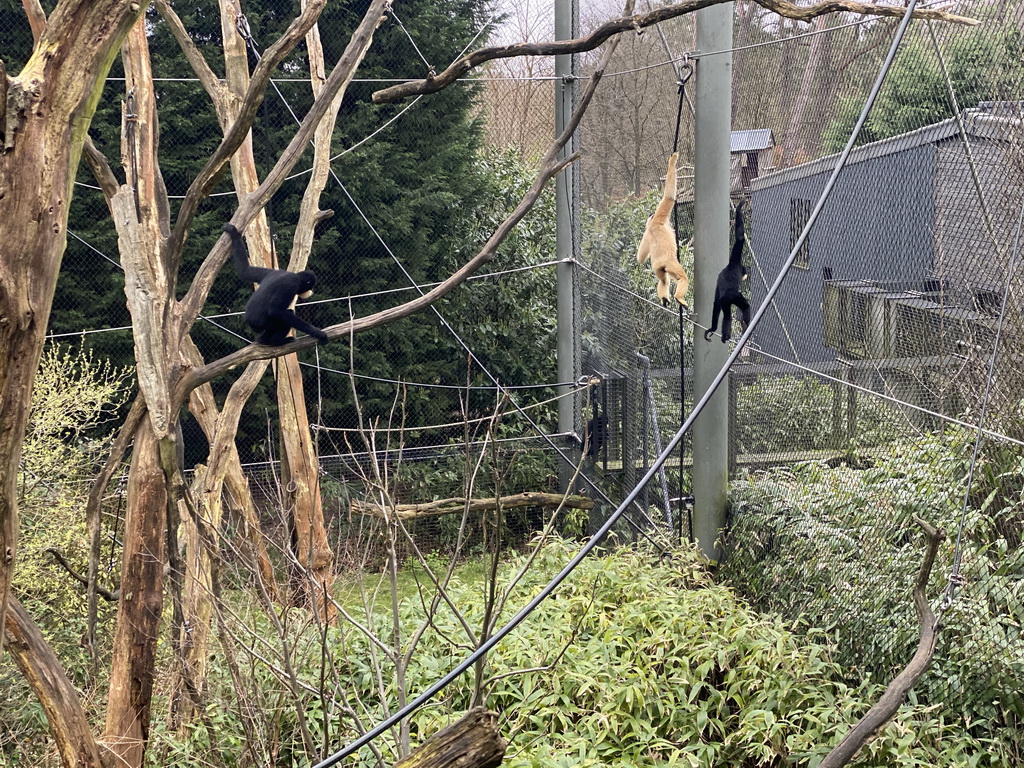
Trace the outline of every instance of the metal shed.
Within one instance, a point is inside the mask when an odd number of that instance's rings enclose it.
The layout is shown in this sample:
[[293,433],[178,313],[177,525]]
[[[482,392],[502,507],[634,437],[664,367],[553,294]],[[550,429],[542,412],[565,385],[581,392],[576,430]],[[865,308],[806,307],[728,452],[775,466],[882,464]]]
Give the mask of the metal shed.
[[[945,306],[979,308],[993,290],[1000,290],[1017,215],[1006,207],[1014,200],[1019,201],[1022,187],[1019,143],[1021,126],[1019,107],[1015,116],[988,109],[966,110],[960,120],[954,118],[855,149],[776,300],[776,310],[766,314],[754,341],[771,355],[805,363],[832,359],[852,346],[835,340],[846,328],[864,325],[833,318],[841,327],[827,329],[823,309],[823,291],[828,281],[872,281],[889,291],[918,293]],[[750,181],[750,244],[756,260],[752,274],[752,302],[759,304],[795,242],[839,157],[833,155],[764,175]],[[973,182],[972,163],[979,181]],[[988,253],[979,259],[979,249]]]

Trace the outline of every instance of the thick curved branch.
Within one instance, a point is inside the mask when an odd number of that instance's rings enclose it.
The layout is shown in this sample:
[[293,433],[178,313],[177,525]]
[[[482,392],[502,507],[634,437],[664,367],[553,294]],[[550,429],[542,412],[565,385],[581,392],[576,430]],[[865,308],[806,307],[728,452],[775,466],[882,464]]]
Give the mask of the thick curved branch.
[[[686,0],[686,2],[666,6],[644,13],[620,17],[605,23],[586,36],[564,41],[516,44],[483,48],[469,54],[455,62],[438,75],[389,87],[373,93],[373,103],[386,103],[414,95],[434,93],[447,87],[464,76],[471,70],[490,60],[523,56],[546,56],[585,52],[595,49],[612,36],[630,30],[639,30],[717,4],[727,0]],[[782,0],[754,0],[760,5],[782,16],[801,21],[807,21],[826,14],[841,12],[875,16],[903,17],[906,9],[901,7],[859,3],[852,0],[831,0],[804,7]],[[914,18],[932,19],[967,25],[978,25],[978,20],[937,10],[918,10],[913,14]]]
[[80,694],[65,672],[52,648],[18,600],[11,594],[4,626],[10,654],[24,677],[30,683],[52,726],[52,735],[63,764],[80,768],[103,768],[107,764],[101,756],[87,716],[82,706]]
[[882,696],[819,765],[819,768],[841,768],[850,762],[862,746],[877,734],[893,717],[909,691],[917,682],[928,668],[934,654],[938,638],[939,624],[929,604],[926,589],[939,545],[945,538],[945,532],[914,516],[914,522],[924,531],[927,538],[927,548],[913,593],[913,597],[920,624],[920,638],[917,650],[909,663],[891,682]]
[[303,38],[316,21],[327,0],[313,0],[290,25],[278,41],[267,50],[254,72],[237,118],[219,145],[191,185],[184,198],[171,236],[170,253],[174,259],[181,253],[186,236],[201,200],[207,196],[229,160],[248,134],[272,74],[275,69]]
[[[244,230],[249,221],[262,209],[280,186],[307,148],[308,143],[316,128],[327,113],[336,96],[348,85],[372,40],[373,32],[384,19],[391,0],[373,0],[339,61],[286,149],[260,186],[242,201],[231,221],[240,230]],[[230,238],[224,235],[218,241],[198,271],[186,295],[181,302],[183,331],[194,322],[204,303],[215,278],[228,256]],[[248,106],[261,69],[256,69],[245,101]],[[252,114],[243,120],[244,112],[228,134],[233,135],[239,123],[251,124]],[[280,349],[274,354],[252,357],[248,361],[280,356]],[[250,104],[253,114],[258,101]],[[264,77],[260,91],[268,85]],[[325,0],[317,0],[321,6]],[[269,53],[262,61],[269,59]]]

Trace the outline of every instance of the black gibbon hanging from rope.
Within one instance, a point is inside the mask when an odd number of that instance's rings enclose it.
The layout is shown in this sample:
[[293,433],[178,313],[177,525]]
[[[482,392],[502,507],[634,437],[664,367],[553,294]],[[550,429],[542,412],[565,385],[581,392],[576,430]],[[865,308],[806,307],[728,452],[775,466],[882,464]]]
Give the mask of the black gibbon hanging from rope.
[[292,303],[297,297],[309,298],[317,281],[314,272],[307,270],[300,272],[291,272],[287,270],[255,267],[249,263],[247,248],[238,229],[232,223],[224,224],[223,230],[231,237],[233,259],[240,278],[245,282],[258,283],[258,287],[247,302],[244,317],[247,324],[258,333],[256,343],[270,346],[281,346],[294,340],[288,336],[292,328],[302,331],[316,338],[322,344],[330,339],[322,330],[299,318],[291,308]]
[[676,233],[669,221],[669,217],[674,208],[677,191],[676,168],[678,153],[674,152],[669,159],[663,195],[655,213],[648,219],[644,234],[638,248],[637,259],[641,265],[650,259],[653,272],[658,280],[657,294],[664,306],[668,306],[670,291],[670,276],[676,283],[674,298],[683,307],[687,307],[685,297],[689,283],[687,275],[678,261]]
[[704,334],[705,341],[710,341],[718,327],[719,315],[723,315],[721,337],[723,343],[730,340],[732,328],[732,309],[736,306],[740,311],[743,330],[749,325],[751,317],[749,300],[742,294],[741,283],[747,279],[747,270],[742,263],[742,255],[745,237],[741,206],[737,206],[735,223],[735,239],[728,264],[719,274],[716,285],[711,326]]

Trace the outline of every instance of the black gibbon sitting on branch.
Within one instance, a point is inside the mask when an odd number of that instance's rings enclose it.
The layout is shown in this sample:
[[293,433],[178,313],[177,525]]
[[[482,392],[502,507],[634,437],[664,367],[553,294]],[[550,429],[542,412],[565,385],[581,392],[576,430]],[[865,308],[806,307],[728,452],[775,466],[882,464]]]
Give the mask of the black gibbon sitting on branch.
[[736,306],[740,311],[743,330],[749,325],[751,317],[749,302],[741,290],[741,282],[747,279],[747,270],[742,263],[742,255],[745,237],[741,208],[737,206],[735,225],[735,239],[728,265],[719,274],[716,284],[711,327],[703,333],[705,340],[709,342],[717,329],[720,313],[722,317],[722,325],[721,338],[723,343],[730,340],[732,328],[732,309]]
[[247,248],[238,229],[232,223],[224,224],[223,230],[231,236],[233,261],[241,280],[259,285],[246,304],[244,320],[257,334],[256,343],[271,346],[282,346],[292,341],[288,334],[293,328],[306,333],[323,343],[330,339],[323,331],[298,317],[290,307],[296,297],[307,298],[311,295],[316,284],[316,277],[313,271],[291,272],[287,270],[255,267],[249,263]]

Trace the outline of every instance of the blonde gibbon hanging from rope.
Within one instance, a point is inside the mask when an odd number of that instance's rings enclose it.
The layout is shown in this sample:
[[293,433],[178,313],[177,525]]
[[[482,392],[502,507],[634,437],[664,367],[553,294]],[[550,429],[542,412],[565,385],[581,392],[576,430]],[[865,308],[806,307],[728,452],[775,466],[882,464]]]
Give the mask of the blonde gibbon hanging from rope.
[[678,153],[674,153],[669,157],[666,179],[662,198],[654,214],[648,219],[643,237],[637,250],[637,261],[642,264],[650,259],[653,272],[658,281],[657,294],[664,306],[669,306],[670,278],[676,282],[674,297],[682,307],[688,308],[685,298],[689,283],[687,275],[678,261],[676,234],[669,219],[674,207],[677,191],[676,166]]

